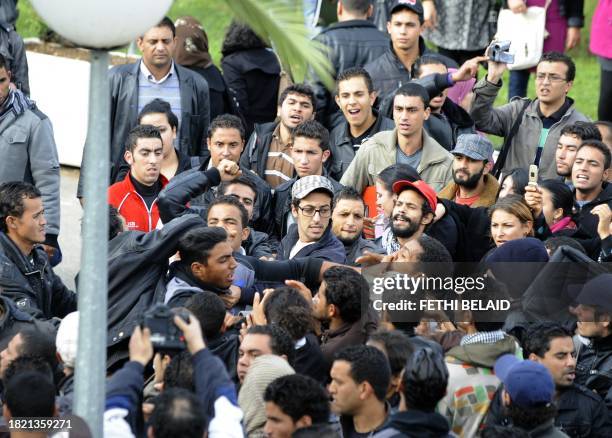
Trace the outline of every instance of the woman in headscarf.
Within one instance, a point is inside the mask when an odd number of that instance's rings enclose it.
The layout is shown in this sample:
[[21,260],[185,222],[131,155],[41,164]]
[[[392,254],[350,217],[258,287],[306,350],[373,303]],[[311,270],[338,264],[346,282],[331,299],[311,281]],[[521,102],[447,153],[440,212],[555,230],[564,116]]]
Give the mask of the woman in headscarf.
[[175,22],[177,43],[174,57],[175,62],[182,66],[186,67],[201,75],[208,82],[210,97],[210,119],[213,120],[216,116],[226,113],[232,113],[228,88],[220,71],[213,63],[209,50],[208,37],[200,22],[191,16],[186,16],[179,19]]
[[240,390],[238,398],[238,403],[244,414],[244,429],[248,438],[257,438],[264,437],[264,427],[266,422],[265,403],[263,398],[265,390],[269,384],[277,378],[287,375],[296,374],[294,370],[285,359],[275,355],[263,355],[256,358],[249,367],[243,384]]

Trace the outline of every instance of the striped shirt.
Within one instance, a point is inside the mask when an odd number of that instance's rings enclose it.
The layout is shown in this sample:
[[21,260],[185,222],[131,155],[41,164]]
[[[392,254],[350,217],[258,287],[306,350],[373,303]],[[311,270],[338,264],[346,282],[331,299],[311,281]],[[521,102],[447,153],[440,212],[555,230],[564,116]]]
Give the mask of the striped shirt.
[[291,143],[283,144],[280,135],[280,122],[273,133],[269,148],[264,177],[266,181],[274,189],[279,185],[293,178],[294,172],[294,167],[293,160],[291,156]]
[[[142,110],[145,105],[156,98],[162,99],[170,104],[173,112],[178,118],[180,128],[181,116],[181,103],[179,82],[173,62],[167,75],[157,81],[153,75],[142,61],[140,63],[140,70],[138,82],[138,114]],[[180,131],[180,129],[177,129],[177,136]]]

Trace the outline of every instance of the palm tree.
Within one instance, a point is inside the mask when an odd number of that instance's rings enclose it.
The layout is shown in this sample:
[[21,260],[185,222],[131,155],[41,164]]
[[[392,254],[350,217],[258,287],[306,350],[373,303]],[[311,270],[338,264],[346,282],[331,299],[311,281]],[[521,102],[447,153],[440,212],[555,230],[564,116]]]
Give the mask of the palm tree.
[[325,53],[326,47],[310,39],[308,30],[305,26],[301,0],[225,0],[226,4],[232,12],[235,18],[251,27],[260,37],[272,44],[281,61],[284,68],[296,82],[302,82],[306,77],[309,71],[313,71],[318,77],[329,89],[333,89],[332,67]]

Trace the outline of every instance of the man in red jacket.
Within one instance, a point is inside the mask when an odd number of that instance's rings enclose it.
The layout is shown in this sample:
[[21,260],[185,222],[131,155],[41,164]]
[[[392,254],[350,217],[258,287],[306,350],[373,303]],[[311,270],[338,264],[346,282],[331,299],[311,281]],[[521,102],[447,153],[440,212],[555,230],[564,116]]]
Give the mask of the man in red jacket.
[[158,129],[150,125],[138,125],[130,131],[126,143],[125,159],[130,166],[130,171],[123,180],[112,185],[108,190],[108,202],[117,209],[119,213],[126,221],[127,229],[148,232],[161,226],[157,204],[157,197],[168,181],[160,172],[163,158],[163,149],[161,136]]

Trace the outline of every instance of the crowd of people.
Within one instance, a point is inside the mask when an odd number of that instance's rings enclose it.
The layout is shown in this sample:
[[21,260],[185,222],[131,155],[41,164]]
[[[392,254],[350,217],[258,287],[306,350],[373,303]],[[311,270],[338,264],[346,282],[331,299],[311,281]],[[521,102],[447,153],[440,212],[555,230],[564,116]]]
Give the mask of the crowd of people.
[[[599,121],[593,122],[577,109],[570,90],[580,71],[564,51],[577,45],[584,22],[583,1],[552,0],[548,6],[551,36],[534,71],[536,98],[524,98],[530,70],[510,72],[510,102],[495,106],[508,65],[490,58],[487,48],[493,36],[490,1],[475,0],[460,6],[448,0],[338,0],[337,21],[313,37],[325,46],[334,71],[335,90],[328,90],[312,72],[304,83],[289,83],[272,48],[245,24],[232,22],[222,44],[221,70],[212,62],[207,33],[195,18],[163,19],[136,40],[142,59],[109,69],[111,95],[108,288],[108,313],[104,437],[375,437],[612,437],[612,254],[612,137],[610,63],[612,29],[599,18],[612,14],[611,3],[599,1],[592,45],[602,64]],[[22,417],[65,417],[72,414],[79,327],[77,296],[52,269],[63,259],[60,244],[60,168],[51,122],[30,98],[23,42],[15,31],[16,1],[0,6],[0,84],[0,399],[11,436],[40,436],[14,425]],[[432,309],[433,297],[425,281],[408,295],[393,279],[456,279],[468,276],[487,285],[477,298],[498,304],[483,307],[457,287],[444,290],[456,307]],[[504,5],[518,14],[541,1],[510,0]],[[422,307],[399,306],[413,295]],[[504,138],[497,148],[486,134]],[[86,205],[81,183],[76,197]]]

